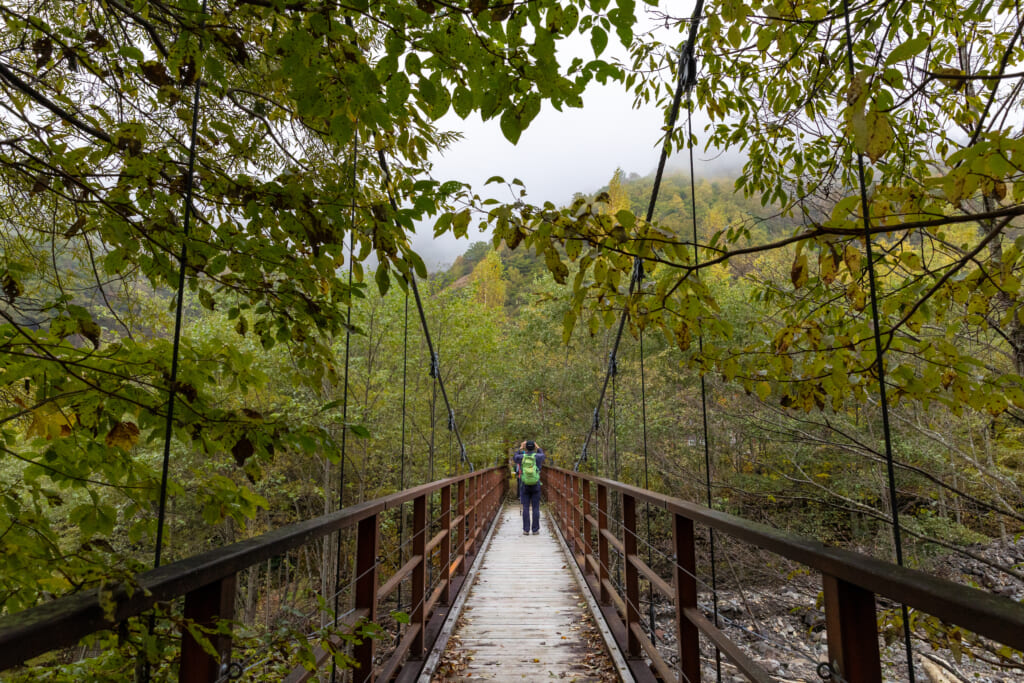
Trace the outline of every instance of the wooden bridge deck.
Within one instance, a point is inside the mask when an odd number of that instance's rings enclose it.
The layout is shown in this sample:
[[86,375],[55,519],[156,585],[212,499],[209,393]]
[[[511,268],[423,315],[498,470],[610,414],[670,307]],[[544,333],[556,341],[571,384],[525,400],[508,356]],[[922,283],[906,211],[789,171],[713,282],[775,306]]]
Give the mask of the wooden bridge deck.
[[491,539],[452,635],[447,659],[458,661],[457,671],[445,674],[443,665],[432,681],[534,681],[539,680],[608,681],[608,671],[616,671],[592,629],[583,628],[590,619],[587,597],[578,584],[562,546],[552,530],[547,513],[543,512],[540,535],[523,536],[519,505],[506,505]]

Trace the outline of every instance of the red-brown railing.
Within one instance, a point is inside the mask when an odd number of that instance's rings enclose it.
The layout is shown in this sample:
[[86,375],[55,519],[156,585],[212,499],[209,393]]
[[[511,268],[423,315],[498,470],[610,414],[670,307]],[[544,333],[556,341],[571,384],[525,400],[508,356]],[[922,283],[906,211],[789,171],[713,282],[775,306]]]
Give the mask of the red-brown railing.
[[[698,590],[694,527],[697,523],[820,572],[822,578],[830,671],[837,680],[871,683],[882,681],[875,599],[879,595],[1019,650],[1024,650],[1024,604],[845,550],[831,547],[757,523],[618,482],[548,466],[544,469],[546,497],[574,556],[638,681],[699,681],[701,676],[699,641],[701,633],[750,680],[767,683],[773,679],[705,616],[697,604]],[[672,514],[673,574],[665,579],[647,564],[638,553],[637,503],[658,507]],[[676,607],[674,624],[678,638],[678,666],[674,671],[644,632],[639,608],[641,578]],[[624,558],[624,595],[620,595],[609,574],[611,548]],[[617,494],[621,518],[613,521],[622,530],[619,536],[610,525],[610,493]]]
[[[105,613],[98,590],[79,593],[0,619],[0,672],[50,651],[70,647],[89,634],[112,629],[128,619],[142,614],[158,603],[168,603],[184,596],[184,619],[204,629],[232,620],[238,572],[344,529],[356,528],[353,609],[346,618],[348,624],[377,621],[379,604],[411,577],[410,622],[386,661],[375,668],[376,641],[370,637],[354,644],[351,655],[357,664],[353,671],[353,681],[390,680],[401,672],[399,680],[411,679],[419,672],[416,666],[403,667],[403,662],[421,662],[440,628],[444,610],[440,610],[461,587],[467,570],[500,506],[507,486],[506,467],[496,467],[435,482],[355,505],[321,517],[287,526],[257,537],[220,548],[138,575],[132,585],[113,589],[113,608]],[[382,584],[378,569],[380,553],[380,514],[400,507],[407,502],[412,504],[411,557]],[[231,661],[231,636],[212,639],[219,656],[210,655],[188,630],[182,631],[179,680],[200,683],[222,679]],[[433,556],[441,574],[435,589],[428,595],[427,570]],[[441,498],[436,519],[429,519],[430,497]],[[303,682],[309,675],[301,667],[286,680]],[[319,661],[326,660],[331,653],[320,651]],[[430,539],[431,521],[439,529]]]

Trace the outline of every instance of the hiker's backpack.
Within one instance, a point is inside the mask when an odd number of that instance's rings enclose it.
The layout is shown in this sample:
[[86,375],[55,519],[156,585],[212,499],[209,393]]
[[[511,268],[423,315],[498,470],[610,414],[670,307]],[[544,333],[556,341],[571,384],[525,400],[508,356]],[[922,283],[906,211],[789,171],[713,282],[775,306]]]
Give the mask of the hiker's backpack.
[[521,480],[523,485],[530,486],[539,484],[540,480],[540,470],[536,461],[536,453],[532,452],[524,453],[521,465]]

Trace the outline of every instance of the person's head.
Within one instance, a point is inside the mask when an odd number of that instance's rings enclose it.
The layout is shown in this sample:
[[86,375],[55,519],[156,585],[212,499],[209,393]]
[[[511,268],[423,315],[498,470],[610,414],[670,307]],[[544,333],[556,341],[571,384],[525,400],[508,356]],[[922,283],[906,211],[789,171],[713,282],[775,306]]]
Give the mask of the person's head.
[[525,442],[525,449],[530,452],[534,451],[536,450],[536,446],[535,442],[529,440]]

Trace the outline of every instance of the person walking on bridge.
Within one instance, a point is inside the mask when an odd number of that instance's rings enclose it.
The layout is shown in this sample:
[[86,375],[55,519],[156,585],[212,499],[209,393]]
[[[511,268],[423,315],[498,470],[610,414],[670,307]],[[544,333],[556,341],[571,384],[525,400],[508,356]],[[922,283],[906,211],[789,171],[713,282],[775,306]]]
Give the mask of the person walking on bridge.
[[522,505],[523,525],[523,535],[539,534],[540,472],[546,456],[543,450],[534,441],[528,440],[521,443],[521,449],[514,454],[513,461],[519,487],[519,494]]

